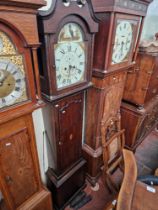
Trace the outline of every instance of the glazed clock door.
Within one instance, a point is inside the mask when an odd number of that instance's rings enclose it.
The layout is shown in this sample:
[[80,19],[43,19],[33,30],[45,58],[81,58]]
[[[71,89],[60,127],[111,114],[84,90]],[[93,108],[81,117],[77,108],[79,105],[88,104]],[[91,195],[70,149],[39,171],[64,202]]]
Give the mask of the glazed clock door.
[[61,89],[66,88],[70,86],[85,82],[86,77],[85,73],[86,63],[86,46],[84,40],[83,42],[83,37],[81,29],[78,24],[72,23],[67,23],[61,30],[58,37],[58,42],[55,46],[55,56],[56,76],[56,86],[58,90]]
[[67,97],[66,99],[61,100],[58,104],[60,108],[58,110],[59,130],[58,151],[58,162],[59,170],[62,171],[66,169],[81,158],[81,149],[82,131],[83,111],[83,93],[81,93],[76,95]]
[[116,29],[115,41],[113,49],[112,60],[112,64],[119,63],[125,60],[130,50],[132,43],[132,39],[133,35],[132,24],[128,21],[124,20],[122,21],[118,21],[118,23]]
[[12,205],[15,209],[18,207],[31,196],[39,190],[38,176],[35,170],[35,166],[33,158],[32,149],[32,143],[31,134],[27,127],[27,123],[29,123],[29,120],[25,115],[24,118],[22,117],[17,120],[15,120],[0,126],[0,166],[1,164],[0,173],[0,179],[4,188],[7,193],[7,197],[12,201]]
[[28,98],[26,86],[26,81],[24,68],[23,56],[19,54],[16,50],[15,46],[14,46],[9,38],[5,33],[1,32],[0,33],[0,108],[2,108],[22,102],[23,102],[29,99]]
[[0,29],[1,27],[0,34],[0,109],[14,108],[15,107],[19,105],[26,104],[31,104],[31,102],[35,102],[36,100],[34,80],[33,73],[33,69],[31,55],[29,48],[25,48],[24,45],[23,41],[11,30],[6,26],[2,24],[0,24]]
[[125,66],[131,63],[132,63],[133,56],[135,51],[136,44],[137,42],[136,41],[138,37],[138,30],[140,26],[140,17],[138,17],[127,15],[120,15],[116,14],[115,19],[114,35],[112,41],[112,47],[111,54],[110,65],[109,63],[111,69],[116,67],[116,65],[119,67]]

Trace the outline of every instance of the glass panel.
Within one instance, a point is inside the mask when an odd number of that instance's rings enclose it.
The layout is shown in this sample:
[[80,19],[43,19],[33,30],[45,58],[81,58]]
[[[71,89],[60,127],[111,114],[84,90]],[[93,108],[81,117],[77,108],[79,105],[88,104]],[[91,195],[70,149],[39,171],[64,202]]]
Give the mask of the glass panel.
[[133,41],[133,32],[134,28],[137,24],[137,22],[132,20],[117,20],[117,22],[115,38],[113,50],[112,57],[112,64],[115,64],[126,61],[128,58],[129,53],[130,53],[132,41]]
[[26,87],[25,74],[23,56],[19,54],[17,52],[15,47],[7,35],[2,32],[0,32],[0,108],[4,108],[8,106],[22,102],[27,100],[28,99]]
[[56,77],[57,89],[65,88],[72,85],[82,82],[85,80],[85,76],[86,56],[86,51],[85,42],[83,41],[83,37],[82,32],[80,26],[74,23],[67,23],[61,30],[59,34],[58,41],[58,43],[54,46],[55,52]]

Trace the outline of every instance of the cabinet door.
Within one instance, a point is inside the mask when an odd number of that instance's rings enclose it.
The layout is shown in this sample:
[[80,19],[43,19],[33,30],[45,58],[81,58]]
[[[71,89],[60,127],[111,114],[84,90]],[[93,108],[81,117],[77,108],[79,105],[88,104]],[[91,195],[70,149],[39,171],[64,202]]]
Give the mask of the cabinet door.
[[[20,118],[19,120],[10,122],[0,126],[0,166],[1,164],[0,171],[0,180],[7,199],[10,203],[14,210],[19,206],[31,196],[39,190],[38,182],[35,169],[35,165],[33,161],[33,149],[31,146],[31,137],[27,126]],[[26,116],[24,117],[28,120]]]
[[82,138],[82,131],[83,111],[83,93],[81,93],[64,99],[59,102],[58,117],[58,121],[59,125],[58,129],[59,135],[58,142],[58,164],[59,168],[58,169],[62,171],[69,167],[73,164],[78,160],[79,160],[81,156]]

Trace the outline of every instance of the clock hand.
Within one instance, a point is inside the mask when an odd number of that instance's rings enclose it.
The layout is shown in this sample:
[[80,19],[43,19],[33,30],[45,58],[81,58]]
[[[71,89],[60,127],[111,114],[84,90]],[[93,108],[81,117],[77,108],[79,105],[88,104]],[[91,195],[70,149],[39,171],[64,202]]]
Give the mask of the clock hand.
[[68,77],[70,77],[70,75],[72,67],[73,66],[69,65],[69,72]]
[[3,77],[0,81],[0,86],[2,86],[4,82],[8,77],[9,76],[9,72],[6,73],[6,71]]
[[5,76],[2,70],[0,70],[0,82],[2,82]]

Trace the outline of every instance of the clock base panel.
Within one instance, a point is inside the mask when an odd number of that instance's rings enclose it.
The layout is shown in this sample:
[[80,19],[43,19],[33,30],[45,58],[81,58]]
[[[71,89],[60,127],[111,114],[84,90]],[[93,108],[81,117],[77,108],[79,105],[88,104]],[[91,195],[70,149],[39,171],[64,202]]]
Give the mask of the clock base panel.
[[47,172],[47,185],[49,189],[52,193],[53,201],[54,208],[57,210],[63,210],[71,201],[78,193],[80,191],[85,187],[85,174],[84,169],[86,161],[82,159],[76,166],[72,168],[65,174],[61,177],[58,178],[52,169],[49,168]]

